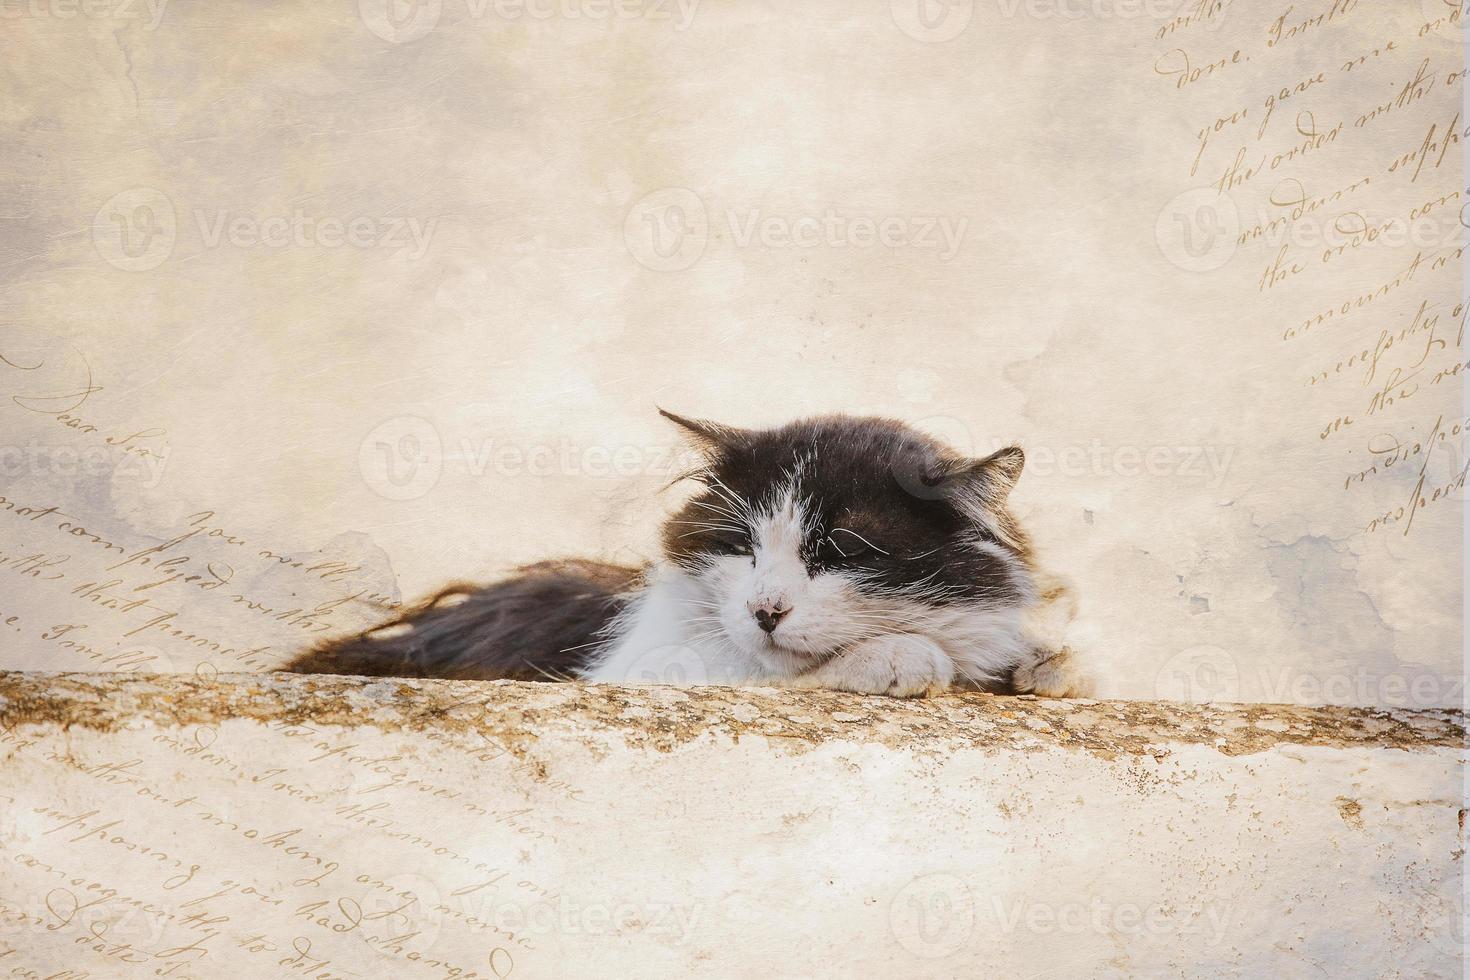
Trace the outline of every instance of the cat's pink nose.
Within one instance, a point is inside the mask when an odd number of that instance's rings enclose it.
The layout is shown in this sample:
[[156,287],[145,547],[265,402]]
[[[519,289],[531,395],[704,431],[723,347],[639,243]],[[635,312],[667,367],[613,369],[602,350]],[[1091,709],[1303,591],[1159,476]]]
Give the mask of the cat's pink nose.
[[773,632],[781,620],[791,611],[790,607],[771,602],[748,603],[750,609],[760,628],[768,634]]

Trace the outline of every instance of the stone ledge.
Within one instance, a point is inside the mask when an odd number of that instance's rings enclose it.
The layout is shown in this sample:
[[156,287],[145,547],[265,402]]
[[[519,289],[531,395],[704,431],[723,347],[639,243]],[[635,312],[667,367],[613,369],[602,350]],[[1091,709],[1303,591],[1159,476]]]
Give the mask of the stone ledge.
[[0,686],[0,961],[21,976],[417,978],[424,980],[588,976],[956,977],[1087,976],[1460,976],[1464,965],[1465,739],[1461,712],[1042,700],[964,694],[909,702],[824,692],[364,679],[299,675],[3,674]]
[[185,675],[0,673],[0,719],[8,725],[39,723],[107,730],[142,719],[165,725],[206,725],[239,718],[412,730],[484,726],[502,737],[594,728],[620,734],[631,746],[667,748],[695,738],[758,736],[814,744],[834,739],[909,747],[940,742],[978,748],[1026,750],[1049,746],[1075,748],[1102,754],[1154,754],[1162,744],[1206,745],[1228,756],[1255,753],[1283,745],[1364,746],[1413,750],[1465,746],[1465,714],[1460,711],[1053,699],[962,694],[915,700],[778,689],[640,687],[499,681],[494,682],[362,678],[274,673],[223,675],[207,680]]

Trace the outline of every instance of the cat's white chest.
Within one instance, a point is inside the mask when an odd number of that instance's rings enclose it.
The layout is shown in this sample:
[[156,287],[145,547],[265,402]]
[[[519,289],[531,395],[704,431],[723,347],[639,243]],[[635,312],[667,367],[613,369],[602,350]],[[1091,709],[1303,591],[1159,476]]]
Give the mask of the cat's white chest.
[[583,673],[584,679],[593,683],[696,685],[737,685],[749,682],[761,673],[752,659],[730,643],[712,620],[708,600],[696,583],[684,576],[666,574],[656,579],[614,625],[612,639]]

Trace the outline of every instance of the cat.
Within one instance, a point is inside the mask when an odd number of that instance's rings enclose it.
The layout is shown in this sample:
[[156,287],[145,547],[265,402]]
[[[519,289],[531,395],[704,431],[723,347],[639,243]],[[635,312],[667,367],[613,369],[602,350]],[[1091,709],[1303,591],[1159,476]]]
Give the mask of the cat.
[[830,415],[758,431],[662,413],[690,439],[701,462],[688,476],[697,490],[662,527],[661,556],[644,569],[577,559],[536,563],[490,586],[453,584],[381,627],[318,647],[281,668],[293,672],[478,679],[554,679],[592,682],[751,685],[830,689],[900,697],[924,696],[954,688],[1078,697],[1089,689],[1061,638],[1076,609],[1068,586],[1037,569],[1028,537],[1007,505],[1025,463],[1022,449],[1012,445],[982,458],[967,457],[897,420]]

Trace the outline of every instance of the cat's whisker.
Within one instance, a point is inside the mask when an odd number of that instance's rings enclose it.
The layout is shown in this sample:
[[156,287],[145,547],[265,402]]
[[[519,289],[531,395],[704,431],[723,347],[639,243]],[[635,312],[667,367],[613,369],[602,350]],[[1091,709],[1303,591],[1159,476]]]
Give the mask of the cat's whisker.
[[704,509],[727,517],[737,522],[745,520],[742,515],[726,507],[719,506],[709,501],[695,498],[690,501],[690,505]]
[[748,519],[754,516],[753,508],[751,504],[728,487],[714,472],[710,471],[707,475],[707,484]]
[[692,531],[686,532],[677,536],[678,539],[706,533],[711,530],[724,530],[736,533],[742,533],[739,529],[731,528],[715,528],[703,526]]

